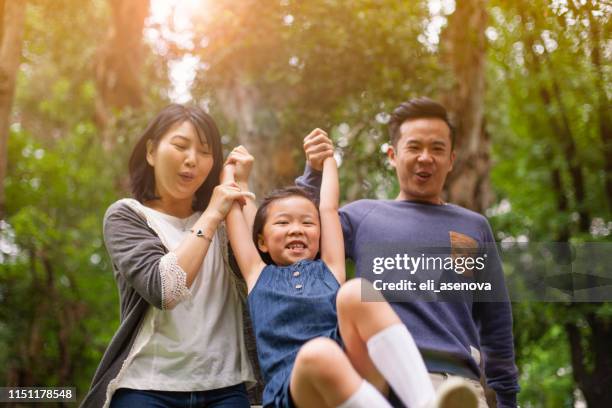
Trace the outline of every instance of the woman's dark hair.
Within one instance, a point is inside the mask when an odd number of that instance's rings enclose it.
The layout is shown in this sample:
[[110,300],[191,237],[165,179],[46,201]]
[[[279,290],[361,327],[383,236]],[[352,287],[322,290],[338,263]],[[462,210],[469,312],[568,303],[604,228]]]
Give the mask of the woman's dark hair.
[[223,162],[222,147],[219,130],[212,117],[197,106],[186,106],[179,104],[172,104],[167,106],[150,122],[133,149],[129,162],[130,185],[133,195],[138,201],[142,202],[160,198],[155,195],[155,185],[154,168],[146,161],[147,149],[147,143],[150,139],[155,149],[163,136],[174,126],[186,121],[191,123],[195,129],[197,135],[202,143],[207,143],[213,155],[213,166],[205,181],[196,192],[192,207],[194,211],[203,211],[209,203],[214,187],[218,185]]
[[257,211],[254,219],[252,237],[254,243],[263,261],[267,264],[272,264],[274,263],[269,254],[263,252],[259,249],[258,242],[259,235],[263,233],[263,229],[268,217],[268,207],[274,202],[278,200],[294,196],[302,197],[312,202],[318,212],[318,206],[313,196],[303,188],[292,186],[279,189],[273,191],[265,197],[262,203],[259,207]]
[[418,97],[402,103],[394,109],[388,124],[391,144],[396,148],[400,133],[400,128],[404,121],[425,118],[437,118],[443,120],[448,126],[450,130],[451,148],[454,148],[455,131],[454,127],[449,118],[446,108],[437,102],[425,97]]

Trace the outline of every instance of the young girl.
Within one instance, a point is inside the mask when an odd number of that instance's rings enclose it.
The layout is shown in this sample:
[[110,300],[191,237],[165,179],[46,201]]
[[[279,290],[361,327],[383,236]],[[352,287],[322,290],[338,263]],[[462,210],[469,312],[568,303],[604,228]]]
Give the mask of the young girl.
[[[318,208],[306,192],[295,187],[278,190],[266,198],[256,213],[252,233],[249,227],[250,202],[243,210],[234,203],[227,218],[229,238],[249,291],[248,301],[255,333],[260,365],[265,383],[263,406],[284,407],[391,407],[379,390],[384,390],[387,381],[407,407],[446,406],[461,399],[463,407],[475,406],[475,399],[467,388],[452,382],[436,397],[423,361],[409,332],[386,302],[361,302],[361,289],[374,291],[367,281],[354,280],[345,283],[345,266],[343,238],[337,210],[339,198],[337,168],[332,156],[324,161],[321,201]],[[231,182],[234,162],[230,159],[222,177],[225,182]]]
[[88,407],[136,407],[145,406],[170,407],[183,405],[249,407],[244,383],[254,379],[244,344],[242,313],[243,309],[237,282],[227,265],[227,246],[222,223],[232,203],[244,201],[248,193],[242,192],[232,185],[218,185],[223,161],[219,131],[213,119],[201,109],[174,104],[163,109],[151,122],[133,150],[129,164],[130,182],[135,199],[121,199],[109,207],[104,219],[104,237],[119,290],[121,306],[121,324],[106,351],[94,377],[91,388],[82,405]]

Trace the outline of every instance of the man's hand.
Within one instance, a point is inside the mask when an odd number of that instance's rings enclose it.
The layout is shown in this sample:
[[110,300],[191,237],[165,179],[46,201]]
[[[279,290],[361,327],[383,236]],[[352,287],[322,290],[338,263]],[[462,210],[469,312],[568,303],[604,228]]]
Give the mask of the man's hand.
[[326,132],[318,128],[316,128],[307,135],[304,139],[304,150],[307,160],[309,166],[315,170],[322,171],[323,167],[323,163],[326,158],[333,156],[334,150],[333,144]]
[[247,150],[244,146],[240,145],[233,149],[226,160],[225,166],[229,165],[233,165],[234,169],[233,173],[235,182],[241,184],[247,184],[254,160],[254,159]]

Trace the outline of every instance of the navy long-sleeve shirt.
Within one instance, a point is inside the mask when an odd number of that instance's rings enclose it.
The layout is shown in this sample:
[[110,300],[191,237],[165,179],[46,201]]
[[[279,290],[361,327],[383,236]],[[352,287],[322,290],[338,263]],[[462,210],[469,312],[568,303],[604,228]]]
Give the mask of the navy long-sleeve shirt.
[[[453,237],[462,237],[477,244],[486,254],[488,281],[495,285],[495,302],[474,302],[470,300],[458,302],[428,301],[423,300],[392,302],[391,305],[413,336],[430,372],[443,372],[475,378],[480,377],[480,358],[482,357],[487,384],[496,392],[498,407],[516,407],[516,395],[519,390],[517,369],[515,365],[511,306],[507,299],[500,259],[494,246],[495,242],[487,219],[480,214],[452,204],[437,205],[406,201],[378,200],[359,200],[342,207],[339,211],[343,231],[346,256],[354,260],[357,267],[355,276],[371,278],[372,274],[370,259],[373,255],[373,248],[402,245],[425,248],[451,248]],[[296,180],[296,184],[318,195],[322,174],[307,167],[305,173]],[[461,364],[446,365],[445,361],[455,361]]]

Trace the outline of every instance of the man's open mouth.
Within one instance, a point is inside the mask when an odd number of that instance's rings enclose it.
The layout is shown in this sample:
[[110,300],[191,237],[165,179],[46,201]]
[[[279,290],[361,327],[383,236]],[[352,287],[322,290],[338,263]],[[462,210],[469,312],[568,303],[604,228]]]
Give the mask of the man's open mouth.
[[419,171],[414,174],[418,177],[417,178],[424,181],[429,179],[432,175],[432,173],[423,171]]

